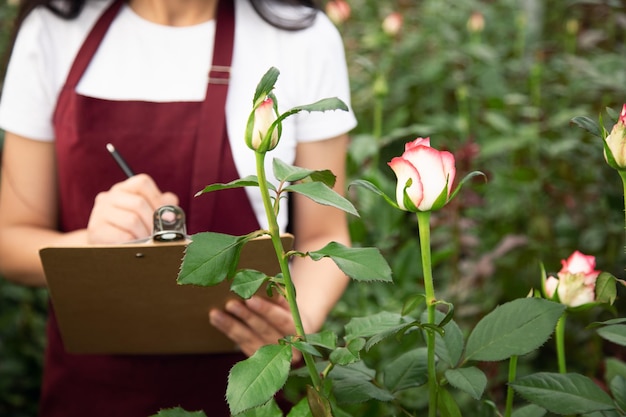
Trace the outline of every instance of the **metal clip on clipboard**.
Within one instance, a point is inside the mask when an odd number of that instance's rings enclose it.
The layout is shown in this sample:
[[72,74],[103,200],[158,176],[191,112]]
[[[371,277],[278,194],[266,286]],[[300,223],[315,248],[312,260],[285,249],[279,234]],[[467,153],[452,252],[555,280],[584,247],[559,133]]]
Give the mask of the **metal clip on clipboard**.
[[152,239],[156,242],[170,242],[183,240],[187,238],[186,227],[186,219],[184,211],[180,207],[173,205],[166,205],[158,208],[153,215],[153,232]]

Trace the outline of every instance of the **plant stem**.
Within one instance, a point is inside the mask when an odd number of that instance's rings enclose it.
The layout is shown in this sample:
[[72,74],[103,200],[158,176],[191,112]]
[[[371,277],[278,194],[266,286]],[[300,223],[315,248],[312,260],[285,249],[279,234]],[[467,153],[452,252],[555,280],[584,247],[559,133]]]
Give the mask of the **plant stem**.
[[514,392],[511,383],[515,381],[516,377],[517,364],[518,360],[518,355],[512,355],[509,361],[508,385],[507,390],[506,405],[504,417],[511,417],[514,396]]
[[623,188],[624,204],[625,224],[625,231],[626,229],[626,172],[621,170],[618,172],[622,180]]
[[[430,211],[424,212],[417,212],[418,228],[419,232],[425,292],[428,320],[428,324],[435,324],[435,302],[436,302],[433,282],[430,243]],[[438,389],[435,358],[435,331],[429,328],[426,332],[428,371],[429,403],[429,417],[435,417],[437,414],[437,394]]]
[[[256,160],[257,175],[261,194],[268,222],[270,235],[278,260],[283,277],[285,289],[286,298],[293,318],[296,331],[296,336],[302,340],[306,340],[305,332],[296,299],[296,291],[291,276],[288,261],[281,239],[279,226],[273,208],[267,184],[265,169],[265,152],[255,152]],[[318,392],[321,390],[321,379],[318,373],[312,356],[306,352],[302,352],[303,358],[310,375],[313,385]]]
[[566,370],[565,345],[564,340],[565,336],[565,332],[566,312],[564,312],[559,319],[557,323],[555,333],[558,363],[559,373],[563,374],[567,372]]

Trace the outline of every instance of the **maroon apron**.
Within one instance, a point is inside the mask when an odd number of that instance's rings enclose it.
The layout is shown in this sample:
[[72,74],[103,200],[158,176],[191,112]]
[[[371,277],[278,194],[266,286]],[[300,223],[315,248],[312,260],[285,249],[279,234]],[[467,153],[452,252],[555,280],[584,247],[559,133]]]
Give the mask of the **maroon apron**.
[[[162,190],[176,193],[187,216],[189,233],[212,231],[240,235],[259,229],[259,225],[243,188],[192,196],[206,185],[217,182],[227,182],[238,178],[225,127],[225,105],[234,34],[234,0],[221,0],[218,5],[214,53],[205,102],[173,102],[113,101],[81,96],[76,93],[76,86],[124,1],[116,0],[102,15],[86,39],[76,58],[60,95],[54,117],[58,171],[60,230],[67,232],[86,227],[96,194],[124,179],[124,175],[104,147],[109,141],[123,154],[134,171],[151,175]],[[204,410],[210,416],[229,416],[225,395],[228,373],[233,364],[244,357],[239,354],[207,355],[73,355],[64,350],[53,309],[51,305],[47,333],[47,345],[40,411],[42,417],[148,417],[163,408],[180,406],[189,411]]]

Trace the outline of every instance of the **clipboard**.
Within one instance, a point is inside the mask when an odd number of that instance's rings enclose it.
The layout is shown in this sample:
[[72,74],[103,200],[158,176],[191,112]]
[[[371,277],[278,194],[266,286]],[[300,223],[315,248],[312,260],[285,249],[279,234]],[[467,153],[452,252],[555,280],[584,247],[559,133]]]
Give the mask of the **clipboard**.
[[[234,343],[209,323],[208,313],[211,307],[222,308],[228,299],[239,297],[230,290],[230,280],[208,287],[178,284],[176,280],[188,242],[180,241],[168,243],[135,244],[71,247],[48,247],[40,250],[40,255],[64,345],[68,352],[80,354],[187,354],[232,352],[238,350]],[[280,270],[270,238],[265,236],[247,242],[242,249],[237,269],[254,269],[275,276]],[[285,249],[290,250],[293,244],[293,235],[285,234],[282,238]]]

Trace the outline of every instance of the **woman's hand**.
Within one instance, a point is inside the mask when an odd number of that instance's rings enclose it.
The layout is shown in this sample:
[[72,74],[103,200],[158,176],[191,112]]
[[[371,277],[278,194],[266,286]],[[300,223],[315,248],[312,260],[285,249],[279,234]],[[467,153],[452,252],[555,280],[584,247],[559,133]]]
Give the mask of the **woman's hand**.
[[98,244],[119,243],[148,237],[152,234],[153,224],[153,213],[159,207],[170,204],[178,205],[178,197],[170,192],[161,192],[151,177],[145,174],[138,174],[122,182],[116,184],[107,191],[99,193],[96,197],[87,228],[87,243]]
[[[286,336],[295,334],[295,326],[286,300],[281,297],[271,300],[258,296],[254,296],[245,301],[231,300],[226,303],[224,311],[216,309],[210,311],[209,316],[211,324],[225,334],[238,345],[247,356],[251,356],[261,347],[268,344],[276,344],[278,340]],[[301,357],[299,352],[294,350],[293,362],[297,362]]]

